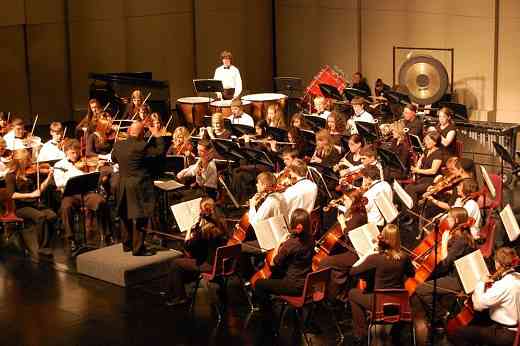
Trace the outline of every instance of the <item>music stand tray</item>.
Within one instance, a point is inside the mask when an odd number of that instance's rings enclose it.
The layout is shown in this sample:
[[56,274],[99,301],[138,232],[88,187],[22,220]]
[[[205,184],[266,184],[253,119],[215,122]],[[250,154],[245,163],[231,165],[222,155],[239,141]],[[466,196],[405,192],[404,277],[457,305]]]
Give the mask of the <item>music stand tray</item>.
[[378,139],[377,132],[378,134],[377,127],[377,123],[372,123],[359,121],[355,121],[355,125],[358,132],[365,140],[368,144]]
[[503,161],[508,163],[513,167],[515,167],[516,163],[515,162],[510,154],[503,146],[496,142],[492,142],[493,146],[495,150],[499,156]]
[[406,172],[407,170],[406,166],[403,164],[398,155],[394,152],[383,148],[378,148],[377,151],[382,162],[385,167],[387,166],[395,168],[402,171],[402,172]]
[[301,78],[291,77],[275,77],[274,80],[275,84],[275,88],[277,92],[284,91],[288,91],[289,96],[291,96],[291,93],[294,92],[302,91],[303,89],[303,83]]
[[257,132],[255,132],[255,128],[247,125],[239,124],[231,124],[231,130],[232,134],[238,137],[240,137],[243,135],[253,135]]
[[221,80],[211,79],[194,79],[193,82],[194,87],[196,92],[199,93],[205,93],[203,92],[210,93],[223,92],[224,90],[223,85]]
[[344,100],[343,99],[337,88],[331,85],[323,83],[321,83],[318,85],[321,92],[326,98],[331,98],[340,101]]
[[310,114],[305,114],[304,117],[305,122],[309,123],[313,129],[319,131],[319,129],[327,128],[326,127],[326,119],[322,118],[322,117]]
[[[93,172],[73,177],[68,180],[65,186],[63,197],[78,195],[79,194],[81,196],[80,201],[81,206],[81,210],[85,210],[85,206],[84,197],[87,193],[95,191],[99,185],[100,172]],[[72,257],[75,257],[82,253],[92,250],[96,249],[96,247],[87,245],[86,226],[86,218],[87,217],[83,216],[83,220],[84,242],[72,255]],[[103,236],[101,236],[102,240],[103,242]]]

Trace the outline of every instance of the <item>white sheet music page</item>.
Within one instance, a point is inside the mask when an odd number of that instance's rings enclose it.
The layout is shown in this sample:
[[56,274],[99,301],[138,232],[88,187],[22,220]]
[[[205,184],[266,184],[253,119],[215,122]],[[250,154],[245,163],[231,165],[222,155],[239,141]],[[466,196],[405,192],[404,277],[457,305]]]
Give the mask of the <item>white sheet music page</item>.
[[284,217],[280,215],[264,220],[258,221],[252,225],[258,240],[260,248],[264,251],[270,250],[276,247],[280,243],[281,243],[286,236],[289,232]]
[[385,193],[379,193],[376,197],[375,202],[377,207],[385,219],[387,223],[392,223],[397,217],[399,213],[397,209],[393,203],[387,197]]
[[175,180],[166,180],[168,181],[155,180],[154,182],[154,186],[162,190],[167,191],[171,191],[184,187],[184,185],[180,183]]
[[473,292],[475,288],[477,283],[486,279],[490,274],[480,250],[477,250],[455,261],[455,266],[464,289],[466,294],[469,294]]
[[[172,212],[179,227],[181,232],[190,231],[192,226],[196,224],[199,218],[200,214],[200,203],[202,198],[195,199],[183,202],[170,206]],[[186,237],[189,237],[188,233]]]
[[407,193],[397,180],[394,180],[393,184],[393,188],[396,193],[401,200],[406,206],[409,209],[413,209],[413,200],[411,196]]
[[377,250],[377,238],[379,234],[379,231],[377,227],[374,223],[368,223],[348,232],[348,236],[357,253],[360,258]]
[[500,213],[500,217],[510,241],[515,241],[518,237],[520,233],[520,229],[518,223],[509,203],[504,208]]
[[492,182],[486,169],[484,166],[480,165],[481,172],[485,183],[489,191],[492,198],[496,198],[496,190],[494,185]]

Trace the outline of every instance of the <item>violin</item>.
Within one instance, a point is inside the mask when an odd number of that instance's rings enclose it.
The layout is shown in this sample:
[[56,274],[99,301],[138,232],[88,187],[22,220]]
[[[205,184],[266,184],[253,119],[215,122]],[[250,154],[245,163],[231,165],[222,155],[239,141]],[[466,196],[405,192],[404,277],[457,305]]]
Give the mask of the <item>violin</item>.
[[345,235],[339,223],[337,223],[329,229],[322,237],[317,243],[315,250],[316,254],[312,257],[312,270],[315,271],[317,270],[321,261],[325,258],[331,255],[331,254],[337,247],[339,245],[348,250],[354,253],[356,253],[355,249],[342,239],[346,236]]
[[26,168],[25,170],[25,174],[28,175],[45,174],[49,174],[51,168],[50,164],[46,163],[42,163],[40,164],[34,163]]
[[421,200],[417,203],[421,204],[425,202],[428,197],[435,195],[441,192],[454,186],[463,181],[465,177],[457,175],[449,175],[442,178],[437,182],[428,188],[428,190],[423,194]]

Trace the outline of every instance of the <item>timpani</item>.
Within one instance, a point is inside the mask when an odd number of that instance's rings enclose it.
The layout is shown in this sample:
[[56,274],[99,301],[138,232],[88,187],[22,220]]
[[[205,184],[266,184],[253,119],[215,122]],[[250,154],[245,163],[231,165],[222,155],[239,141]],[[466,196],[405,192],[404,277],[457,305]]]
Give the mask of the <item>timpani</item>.
[[[222,113],[225,117],[229,117],[231,114],[231,104],[232,100],[217,100],[210,103],[210,110],[211,114],[216,113]],[[249,114],[250,114],[251,110],[251,101],[242,100],[242,109],[244,113]]]
[[251,101],[251,109],[252,113],[250,113],[255,119],[257,121],[261,119],[265,119],[266,112],[269,105],[274,104],[279,104],[281,110],[285,113],[285,107],[287,99],[287,95],[282,94],[278,93],[260,93],[258,94],[253,94],[247,95],[242,97],[242,102],[247,101]]
[[195,97],[185,97],[177,99],[177,106],[178,114],[185,119],[186,124],[197,127],[202,126],[203,122],[203,117],[207,114],[209,114],[209,106],[213,99],[205,97],[193,96]]

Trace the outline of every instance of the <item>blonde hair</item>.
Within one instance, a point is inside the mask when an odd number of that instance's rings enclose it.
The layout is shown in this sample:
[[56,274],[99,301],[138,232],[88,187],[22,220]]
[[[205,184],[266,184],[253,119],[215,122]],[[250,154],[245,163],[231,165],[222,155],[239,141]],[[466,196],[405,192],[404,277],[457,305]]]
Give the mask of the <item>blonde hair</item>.
[[322,155],[327,156],[331,154],[335,149],[331,135],[330,136],[329,130],[325,129],[320,129],[316,134],[316,144],[318,144],[318,141],[326,141],[326,145],[322,148]]
[[[269,126],[271,127],[282,128],[286,128],[285,120],[278,104],[272,104],[268,106],[266,113],[266,122],[267,120]],[[268,114],[271,109],[274,113],[274,117],[271,119],[268,118]]]

